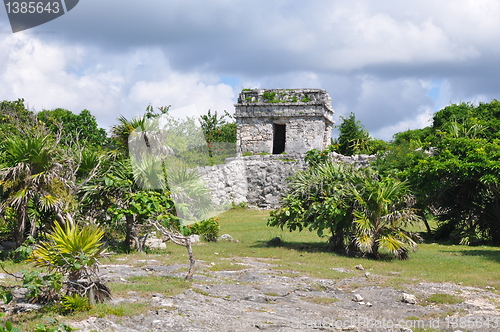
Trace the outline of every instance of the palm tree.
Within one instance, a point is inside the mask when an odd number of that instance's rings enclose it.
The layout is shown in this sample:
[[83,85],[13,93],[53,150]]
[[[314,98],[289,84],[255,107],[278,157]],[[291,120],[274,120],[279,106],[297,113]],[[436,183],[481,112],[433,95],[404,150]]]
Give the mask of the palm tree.
[[137,132],[143,134],[140,138],[145,140],[147,145],[148,139],[146,131],[151,125],[152,121],[147,119],[146,115],[141,117],[137,117],[130,120],[122,115],[118,118],[119,124],[113,127],[112,130],[113,137],[119,146],[121,151],[125,156],[129,156],[129,140],[132,133]]
[[329,161],[311,166],[306,171],[298,172],[288,179],[288,185],[283,202],[282,208],[271,212],[268,225],[282,228],[287,227],[290,231],[307,229],[317,232],[320,237],[324,236],[326,231],[330,231],[329,249],[340,249],[378,256],[381,249],[389,252],[399,258],[407,258],[408,247],[416,250],[418,236],[403,230],[406,226],[420,221],[415,209],[412,208],[413,200],[406,183],[391,177],[380,178],[372,168],[357,168],[352,165]]
[[11,136],[4,143],[2,161],[0,169],[0,184],[6,198],[0,205],[2,211],[7,207],[13,208],[17,216],[17,226],[14,230],[14,239],[17,246],[21,245],[25,238],[26,224],[30,225],[30,235],[34,236],[37,230],[36,217],[29,214],[30,206],[41,212],[52,212],[60,219],[67,203],[70,198],[69,189],[64,177],[64,169],[58,158],[57,143],[50,140],[50,135],[36,134],[31,137]]
[[351,183],[351,191],[354,202],[352,234],[353,238],[352,245],[362,252],[371,254],[378,258],[380,249],[385,250],[400,259],[407,259],[408,247],[416,251],[418,236],[403,229],[408,226],[422,221],[413,207],[414,200],[406,183],[391,177],[378,178],[376,173],[367,168],[356,173]]

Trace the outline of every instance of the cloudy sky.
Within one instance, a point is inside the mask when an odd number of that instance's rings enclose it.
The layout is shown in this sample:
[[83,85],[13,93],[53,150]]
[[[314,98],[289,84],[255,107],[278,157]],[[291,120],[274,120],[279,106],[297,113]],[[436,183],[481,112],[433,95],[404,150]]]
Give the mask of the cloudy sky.
[[296,0],[212,0],[208,1],[180,0],[81,0],[73,10],[53,21],[22,32],[12,33],[5,9],[0,7],[0,100],[25,99],[29,107],[37,111],[62,107],[77,113],[84,109],[91,110],[103,128],[109,129],[120,115],[131,117],[142,113],[148,105],[196,108],[201,114],[209,110],[233,112],[238,93],[243,88],[321,88],[327,90],[331,97],[336,119],[353,112],[375,138],[390,139],[395,132],[427,126],[433,113],[448,104],[465,101],[478,102],[499,98],[500,88],[500,0],[426,0],[412,1],[390,0]]

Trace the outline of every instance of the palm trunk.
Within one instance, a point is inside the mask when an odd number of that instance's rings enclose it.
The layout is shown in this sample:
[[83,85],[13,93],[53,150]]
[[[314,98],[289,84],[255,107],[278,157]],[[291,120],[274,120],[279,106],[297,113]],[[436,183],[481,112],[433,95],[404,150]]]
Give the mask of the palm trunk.
[[432,233],[431,227],[430,226],[426,217],[426,214],[424,208],[421,209],[419,214],[423,221],[426,228],[428,234],[431,235]]
[[19,208],[18,207],[17,213],[18,219],[18,223],[17,227],[14,232],[14,240],[16,244],[16,248],[20,246],[24,243],[25,238],[24,234],[25,230],[27,215],[27,204],[24,204],[26,205]]
[[30,236],[34,238],[36,237],[37,230],[36,219],[34,219],[30,221]]
[[380,257],[379,253],[378,252],[379,248],[379,244],[375,237],[371,250],[373,252],[371,252],[373,256],[375,259],[379,259]]

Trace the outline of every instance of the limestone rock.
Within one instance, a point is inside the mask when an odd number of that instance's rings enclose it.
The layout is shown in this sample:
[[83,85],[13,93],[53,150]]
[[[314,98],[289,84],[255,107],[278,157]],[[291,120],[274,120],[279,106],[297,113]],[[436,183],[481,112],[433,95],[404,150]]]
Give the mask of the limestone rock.
[[360,264],[358,265],[357,265],[354,267],[358,270],[364,270],[364,267]]
[[411,294],[405,293],[403,293],[402,297],[402,301],[409,304],[416,304],[417,302],[417,300],[415,296]]
[[231,235],[227,234],[222,234],[224,235],[219,236],[217,240],[218,241],[222,241],[235,242],[239,242],[239,241],[234,239]]
[[196,234],[192,234],[194,235],[190,235],[190,237],[191,243],[195,243],[200,242],[200,236]]
[[361,295],[356,293],[355,295],[354,293],[353,301],[357,302],[359,303],[364,301],[364,299]]

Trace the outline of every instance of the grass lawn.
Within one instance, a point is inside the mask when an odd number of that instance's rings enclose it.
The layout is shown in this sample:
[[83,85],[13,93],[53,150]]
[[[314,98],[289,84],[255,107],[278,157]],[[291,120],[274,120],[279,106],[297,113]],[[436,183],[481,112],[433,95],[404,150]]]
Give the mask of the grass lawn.
[[[204,263],[213,265],[211,269],[218,270],[242,269],[241,265],[235,264],[243,257],[255,257],[272,259],[277,269],[285,271],[293,270],[312,277],[337,279],[346,277],[345,273],[335,271],[331,268],[345,268],[353,270],[356,265],[360,264],[372,274],[391,277],[386,281],[391,285],[420,282],[452,282],[470,286],[481,287],[490,286],[500,290],[500,248],[491,246],[467,246],[432,243],[420,243],[418,252],[411,252],[409,259],[404,261],[389,259],[377,261],[372,259],[346,257],[326,250],[327,238],[319,238],[316,233],[307,231],[295,232],[267,226],[269,211],[257,210],[233,209],[218,216],[221,227],[220,234],[229,234],[239,242],[222,242],[194,245],[193,249],[196,259]],[[154,259],[162,259],[165,264],[180,263],[186,264],[188,260],[185,248],[169,244],[167,251],[154,251]],[[152,256],[145,254],[135,254],[131,255],[118,255],[120,264],[124,263],[123,259],[132,262]],[[274,237],[281,237],[282,243],[277,247],[270,247],[266,243]],[[112,257],[111,262],[116,261]],[[365,272],[359,271],[360,275]]]
[[[208,261],[213,261],[217,258],[256,257],[274,258],[280,269],[298,271],[314,277],[330,278],[335,279],[346,275],[330,269],[340,267],[351,269],[361,263],[365,269],[376,275],[391,276],[392,281],[411,282],[420,282],[424,281],[464,283],[462,285],[481,287],[490,286],[500,290],[500,248],[491,246],[467,246],[432,243],[421,243],[417,252],[410,253],[410,259],[403,261],[393,259],[380,261],[363,258],[352,258],[325,251],[327,238],[319,238],[315,232],[304,231],[300,232],[291,232],[266,226],[269,211],[234,209],[220,215],[221,234],[228,233],[241,242],[237,243],[211,243],[201,246],[195,246],[194,250],[197,258]],[[265,244],[271,239],[278,236],[283,241],[280,247],[269,247]]]

